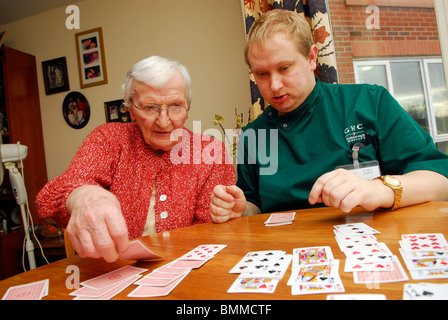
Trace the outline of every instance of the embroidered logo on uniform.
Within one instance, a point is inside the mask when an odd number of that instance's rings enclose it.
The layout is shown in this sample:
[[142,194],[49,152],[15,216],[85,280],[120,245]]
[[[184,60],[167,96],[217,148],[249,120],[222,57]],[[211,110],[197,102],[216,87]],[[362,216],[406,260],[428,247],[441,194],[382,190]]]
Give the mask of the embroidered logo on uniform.
[[363,126],[363,124],[357,124],[355,125],[349,125],[351,126],[345,128],[344,130],[345,138],[348,144],[356,143],[356,142],[365,140],[365,132]]

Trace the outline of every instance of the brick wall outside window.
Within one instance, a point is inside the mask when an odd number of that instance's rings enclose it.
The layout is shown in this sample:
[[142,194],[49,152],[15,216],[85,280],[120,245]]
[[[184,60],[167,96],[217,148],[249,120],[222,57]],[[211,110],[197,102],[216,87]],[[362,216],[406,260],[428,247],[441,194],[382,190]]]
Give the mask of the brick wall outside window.
[[[379,2],[385,4],[386,0],[329,0],[328,3],[336,51],[339,83],[355,83],[353,64],[353,59],[360,59],[364,58],[377,59],[410,56],[440,56],[441,52],[436,19],[434,8],[425,0],[416,0],[416,7],[402,6],[391,7],[387,6],[380,6]],[[366,21],[373,13],[366,13],[367,6],[376,3],[379,9],[380,29],[373,29],[369,30],[366,26]],[[400,0],[388,0],[399,5]]]

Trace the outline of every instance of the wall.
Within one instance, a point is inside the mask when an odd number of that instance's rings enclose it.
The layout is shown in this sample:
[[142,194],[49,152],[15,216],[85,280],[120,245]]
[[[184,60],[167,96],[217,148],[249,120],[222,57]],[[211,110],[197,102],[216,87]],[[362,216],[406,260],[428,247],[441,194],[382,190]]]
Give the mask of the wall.
[[[96,127],[105,122],[104,102],[121,98],[121,87],[127,70],[136,62],[151,55],[160,55],[178,60],[190,69],[194,90],[192,107],[186,125],[189,129],[193,129],[193,121],[201,120],[201,132],[209,128],[217,128],[212,123],[215,113],[219,113],[226,119],[225,128],[232,128],[235,124],[233,120],[235,109],[246,114],[250,103],[248,72],[242,54],[245,39],[241,5],[240,0],[172,0],[168,1],[152,0],[82,0],[74,3],[80,8],[80,30],[68,30],[65,25],[68,15],[63,7],[5,25],[0,26],[0,30],[7,30],[8,34],[5,42],[7,46],[35,55],[37,60],[39,89],[48,177],[53,178],[62,173],[68,165],[85,136]],[[90,122],[82,129],[73,129],[66,124],[62,112],[62,103],[68,91],[46,96],[43,83],[41,62],[64,56],[67,60],[70,85],[70,91],[79,91],[85,95],[89,102],[91,110]],[[80,89],[75,41],[75,33],[102,26],[109,84],[84,89]]]

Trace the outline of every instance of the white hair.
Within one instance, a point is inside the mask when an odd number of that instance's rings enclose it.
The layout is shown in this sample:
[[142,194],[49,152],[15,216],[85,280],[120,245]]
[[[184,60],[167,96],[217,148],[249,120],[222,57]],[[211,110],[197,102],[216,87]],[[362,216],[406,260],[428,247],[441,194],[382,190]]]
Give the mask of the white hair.
[[123,98],[126,105],[128,105],[133,94],[132,89],[132,83],[134,79],[142,82],[150,86],[158,88],[162,87],[178,73],[184,79],[186,96],[189,105],[190,107],[192,96],[192,88],[191,79],[187,68],[177,61],[157,56],[152,56],[142,60],[131,67],[127,74],[125,82],[122,87],[123,91]]

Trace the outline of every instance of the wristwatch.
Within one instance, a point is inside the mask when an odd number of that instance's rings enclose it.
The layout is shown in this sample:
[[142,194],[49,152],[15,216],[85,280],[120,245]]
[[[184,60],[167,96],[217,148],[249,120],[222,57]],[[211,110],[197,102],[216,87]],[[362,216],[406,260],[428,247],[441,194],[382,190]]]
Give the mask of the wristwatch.
[[379,209],[388,210],[395,210],[399,206],[401,199],[403,188],[402,184],[401,184],[400,180],[388,175],[383,175],[385,176],[380,176],[379,178],[383,183],[385,185],[389,187],[393,190],[394,194],[394,204],[389,208],[381,208]]

